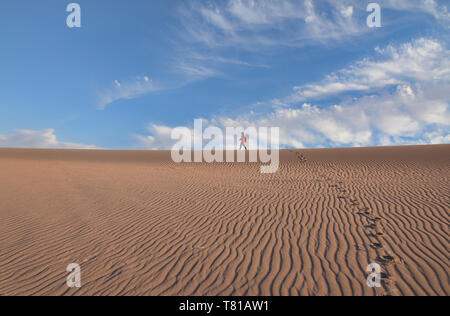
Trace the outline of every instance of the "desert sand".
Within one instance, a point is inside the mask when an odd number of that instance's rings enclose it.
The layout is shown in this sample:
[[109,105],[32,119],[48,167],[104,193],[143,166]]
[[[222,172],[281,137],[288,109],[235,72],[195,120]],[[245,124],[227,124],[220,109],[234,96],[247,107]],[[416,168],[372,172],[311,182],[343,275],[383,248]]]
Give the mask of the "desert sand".
[[[449,295],[450,145],[345,149],[282,150],[280,169],[276,174],[259,174],[259,164],[176,164],[171,161],[169,152],[0,149],[0,295],[369,295]],[[366,266],[377,262],[382,268],[382,287],[373,289],[366,285]],[[81,288],[68,289],[66,266],[77,262],[81,267]]]

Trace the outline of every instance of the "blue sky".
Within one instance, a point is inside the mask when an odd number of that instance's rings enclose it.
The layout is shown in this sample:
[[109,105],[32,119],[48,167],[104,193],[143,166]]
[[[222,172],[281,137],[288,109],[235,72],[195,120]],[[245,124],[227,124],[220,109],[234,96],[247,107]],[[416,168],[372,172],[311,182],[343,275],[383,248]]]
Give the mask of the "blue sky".
[[353,0],[333,1],[292,0],[150,1],[133,0],[95,1],[80,0],[82,28],[68,28],[66,22],[68,1],[56,0],[27,1],[7,0],[0,6],[0,147],[151,149],[171,148],[170,129],[179,126],[191,127],[195,118],[204,118],[207,125],[226,126],[280,126],[282,147],[334,147],[450,143],[450,66],[449,39],[450,15],[445,1],[421,0],[378,0],[382,10],[382,28],[369,28],[366,23],[368,1]]

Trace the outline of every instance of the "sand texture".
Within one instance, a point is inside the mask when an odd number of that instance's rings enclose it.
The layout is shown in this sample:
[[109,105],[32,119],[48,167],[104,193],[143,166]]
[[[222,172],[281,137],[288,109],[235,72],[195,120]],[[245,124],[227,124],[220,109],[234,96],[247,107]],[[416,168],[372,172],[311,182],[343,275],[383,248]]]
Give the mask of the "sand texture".
[[[95,151],[0,149],[0,295],[449,295],[450,145],[426,146],[346,149],[290,150],[282,151],[280,169],[276,174],[260,175],[258,164],[176,164],[171,161],[169,152]],[[376,262],[382,267],[382,288],[371,288],[366,285],[366,266]],[[66,266],[77,262],[82,268],[82,286],[78,289],[68,289]]]

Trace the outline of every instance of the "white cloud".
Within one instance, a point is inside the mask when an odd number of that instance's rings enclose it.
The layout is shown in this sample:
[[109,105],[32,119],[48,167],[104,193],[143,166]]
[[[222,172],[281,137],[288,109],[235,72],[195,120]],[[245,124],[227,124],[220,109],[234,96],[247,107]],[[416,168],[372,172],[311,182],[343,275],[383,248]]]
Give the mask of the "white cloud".
[[[345,36],[361,34],[367,30],[357,26],[362,24],[351,18],[353,14],[353,5],[344,6],[333,1],[323,1],[319,4],[310,0],[228,0],[224,1],[194,2],[189,7],[183,6],[181,10],[181,21],[184,27],[185,39],[204,44],[209,47],[225,47],[230,46],[242,49],[259,49],[263,46],[285,45],[290,46],[303,46],[306,39],[313,41],[323,41],[327,39],[338,39]],[[326,15],[320,12],[327,11]]]
[[152,134],[147,136],[139,135],[135,135],[139,147],[142,148],[152,150],[164,149],[168,149],[175,143],[171,139],[171,133],[172,129],[166,126],[154,124],[149,124],[148,131]]
[[54,129],[46,129],[41,131],[29,130],[17,130],[16,133],[7,135],[0,135],[0,147],[7,148],[45,148],[78,149],[93,149],[97,147],[90,145],[86,145],[59,141],[54,133]]
[[217,7],[214,9],[208,9],[204,7],[202,7],[201,9],[200,7],[200,12],[204,19],[216,27],[220,29],[225,32],[233,32],[233,27],[229,21],[221,14],[221,10]]
[[[216,117],[206,122],[206,126],[211,125],[223,128],[230,126],[276,126],[280,127],[280,138],[282,146],[295,147],[360,146],[441,143],[448,143],[450,132],[450,66],[449,52],[440,41],[422,38],[399,46],[391,45],[383,49],[377,49],[382,58],[380,60],[364,59],[343,70],[328,76],[321,82],[297,88],[297,93],[273,102],[274,106],[271,111],[263,113],[251,112],[243,115],[231,117]],[[296,105],[299,101],[309,98],[313,99],[354,90],[360,91],[364,96],[323,107],[319,107],[306,103],[300,106]],[[145,146],[170,148],[173,143],[169,136],[170,127],[159,126],[150,130],[151,136],[146,138]],[[388,85],[395,89],[386,89]]]
[[[315,1],[309,0],[228,0],[224,1],[193,1],[188,5],[182,6],[180,10],[180,20],[184,27],[184,38],[189,41],[194,41],[202,43],[210,47],[225,47],[230,46],[242,49],[259,49],[263,46],[285,45],[292,46],[303,46],[305,41],[317,41],[322,43],[326,40],[338,40],[366,33],[370,31],[366,24],[366,7],[368,3],[357,0],[344,0],[340,1],[330,0]],[[432,15],[437,21],[450,22],[450,15],[446,6],[434,0],[381,0],[380,5],[385,9],[407,12],[417,12]]]
[[125,81],[114,80],[114,85],[107,89],[99,93],[97,97],[97,107],[100,109],[105,109],[107,105],[119,100],[126,99],[132,99],[143,95],[152,92],[159,91],[161,87],[159,87],[152,82],[148,76],[144,76],[142,77],[137,77],[131,80]]
[[220,74],[220,72],[212,68],[202,64],[186,61],[179,61],[174,63],[174,67],[177,72],[182,74],[188,77],[189,81],[195,81],[204,79],[216,76]]
[[450,144],[450,135],[449,131],[446,132],[442,131],[439,131],[435,132],[427,133],[426,136],[429,140],[431,144]]
[[343,7],[340,9],[340,13],[345,17],[348,18],[352,17],[354,12],[354,8],[353,6],[349,6],[347,7]]
[[312,0],[259,0],[193,1],[180,4],[179,19],[181,27],[175,49],[177,55],[173,64],[176,72],[188,78],[188,82],[196,81],[221,75],[225,72],[224,64],[229,64],[252,67],[261,67],[270,68],[263,62],[255,62],[254,58],[250,61],[236,59],[236,50],[245,51],[260,52],[264,49],[269,49],[291,46],[303,46],[307,43],[320,43],[325,44],[330,39],[337,39],[366,32],[367,28],[359,27],[357,21],[352,18],[354,6],[337,4],[333,1],[322,1],[322,6],[333,9],[326,15],[322,14]]
[[213,64],[227,64],[244,66],[251,67],[266,68],[270,68],[270,66],[264,64],[252,63],[246,62],[238,59],[228,58],[206,54],[193,53],[191,54],[186,56],[186,59],[188,59],[195,63],[195,61],[211,62]]
[[329,96],[351,91],[368,91],[388,86],[394,85],[405,84],[409,82],[441,80],[449,80],[450,76],[450,51],[445,48],[443,44],[436,40],[424,38],[420,38],[408,43],[398,46],[391,45],[383,49],[377,48],[376,50],[378,54],[377,58],[368,58],[361,60],[350,66],[328,76],[320,82],[317,83],[294,87],[295,93],[283,102],[299,102],[311,99],[316,99],[325,98]]
[[385,0],[382,2],[383,8],[387,8],[400,11],[411,11],[422,12],[428,14],[432,16],[437,20],[447,25],[450,21],[450,14],[446,5],[437,3],[443,3],[443,1],[429,0]]
[[[366,25],[367,12],[366,7],[368,3],[357,0],[323,0],[319,1],[305,0],[216,0],[207,1],[193,0],[180,4],[177,17],[180,22],[179,36],[176,46],[177,59],[174,64],[176,71],[188,77],[189,82],[222,75],[225,71],[220,63],[229,63],[245,66],[259,64],[252,61],[235,61],[229,56],[236,56],[236,51],[257,52],[260,57],[262,52],[273,53],[274,49],[278,50],[288,47],[301,47],[319,44],[325,46],[348,40],[374,31]],[[433,17],[438,21],[450,25],[450,15],[446,6],[433,0],[379,0],[382,8],[410,14],[425,14]],[[346,89],[365,90],[369,87],[363,84],[349,83],[347,87],[340,83],[330,82],[330,86],[321,88],[339,92]],[[320,87],[311,86],[311,93],[322,93]],[[210,58],[192,58],[196,55],[208,56]],[[376,71],[371,74],[376,78]],[[380,83],[384,79],[379,77]]]
[[[352,102],[321,108],[307,104],[297,107],[276,108],[269,113],[230,117],[217,117],[204,122],[204,127],[217,126],[224,130],[229,126],[241,126],[246,128],[252,126],[280,127],[280,140],[282,145],[286,147],[313,147],[390,145],[413,144],[448,143],[450,132],[450,110],[449,106],[450,98],[449,94],[435,95],[421,88],[403,87],[403,89],[414,91],[414,99],[409,95],[404,95],[402,89],[376,96],[367,96]],[[174,142],[170,137],[170,126],[159,126],[150,130],[151,136],[140,136],[140,144],[145,148],[153,148],[170,149]],[[450,85],[446,84],[442,89],[450,89]]]

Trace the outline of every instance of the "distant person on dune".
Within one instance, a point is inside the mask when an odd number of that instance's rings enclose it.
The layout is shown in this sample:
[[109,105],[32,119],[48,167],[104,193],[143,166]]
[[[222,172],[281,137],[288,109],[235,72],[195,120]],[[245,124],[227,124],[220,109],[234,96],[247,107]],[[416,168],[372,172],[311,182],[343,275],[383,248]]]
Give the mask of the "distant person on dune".
[[241,139],[240,150],[241,150],[243,146],[246,149],[244,150],[248,150],[247,146],[246,145],[246,144],[248,141],[247,137],[245,135],[243,131],[241,134],[241,136],[240,141]]

